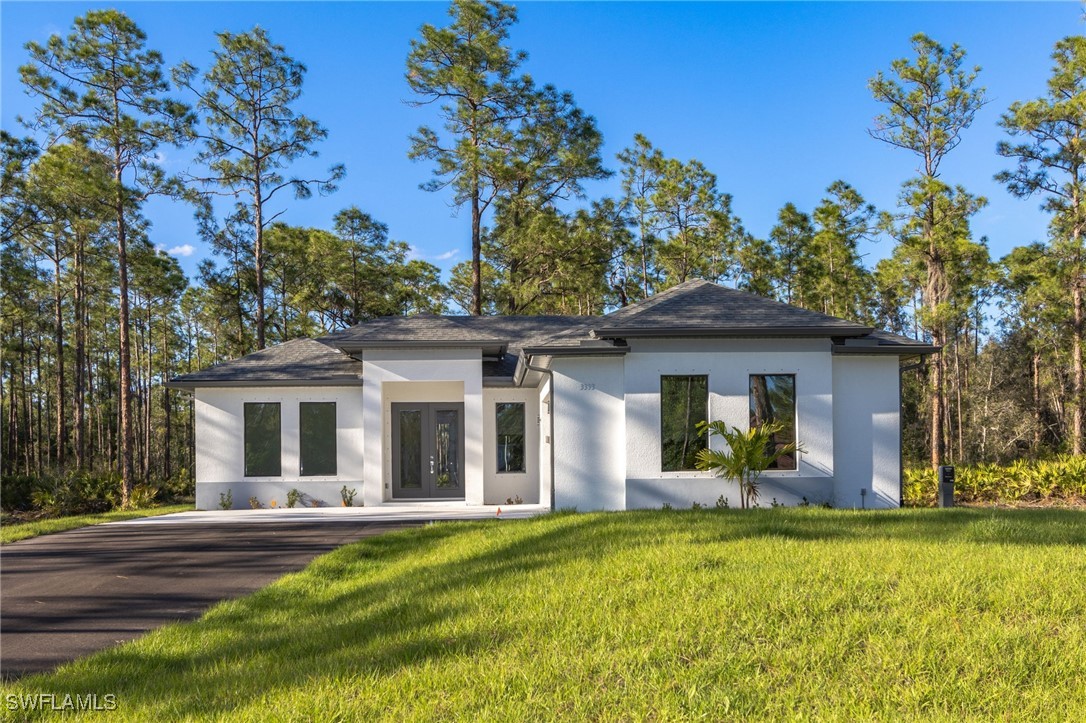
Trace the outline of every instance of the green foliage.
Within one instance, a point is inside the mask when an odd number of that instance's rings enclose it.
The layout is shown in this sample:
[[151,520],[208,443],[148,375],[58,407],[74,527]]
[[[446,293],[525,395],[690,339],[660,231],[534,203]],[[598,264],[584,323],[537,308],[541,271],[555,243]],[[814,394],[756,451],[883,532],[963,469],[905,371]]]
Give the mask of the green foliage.
[[[3,509],[9,511],[34,511],[49,516],[67,515],[111,510],[119,504],[120,480],[116,474],[99,474],[88,472],[70,471],[62,474],[37,476],[17,475],[3,477],[1,481]],[[150,502],[145,491],[144,502]]]
[[233,508],[232,493],[232,489],[229,489],[225,492],[221,492],[219,495],[219,507],[223,510],[229,510]]
[[[1018,460],[1005,465],[987,464],[956,466],[955,499],[965,503],[1000,503],[1056,500],[1076,502],[1086,500],[1086,457],[1065,455],[1051,460]],[[932,506],[936,503],[937,483],[936,471],[928,468],[906,470],[903,486],[903,500],[906,505],[919,506]]]
[[251,509],[261,509],[262,505],[258,498],[254,495],[255,496],[250,496],[249,500],[249,504]]
[[784,426],[776,422],[753,426],[745,432],[734,426],[730,428],[719,419],[709,422],[701,422],[698,426],[699,433],[719,437],[728,445],[727,450],[703,449],[697,455],[698,468],[712,472],[719,477],[736,481],[739,485],[741,508],[746,509],[757,503],[759,492],[758,487],[760,475],[780,457],[802,451],[802,447],[796,443],[782,444],[775,443],[775,435],[783,430]]
[[193,509],[191,504],[186,503],[151,508],[115,510],[107,512],[41,518],[37,517],[27,520],[16,517],[9,519],[5,518],[0,529],[0,543],[6,544],[35,537],[99,524],[189,511]]
[[303,497],[303,493],[296,488],[293,488],[287,492],[287,507],[292,508],[296,507]]
[[343,506],[349,507],[353,506],[354,499],[358,491],[354,488],[348,489],[347,485],[343,485],[340,491]]

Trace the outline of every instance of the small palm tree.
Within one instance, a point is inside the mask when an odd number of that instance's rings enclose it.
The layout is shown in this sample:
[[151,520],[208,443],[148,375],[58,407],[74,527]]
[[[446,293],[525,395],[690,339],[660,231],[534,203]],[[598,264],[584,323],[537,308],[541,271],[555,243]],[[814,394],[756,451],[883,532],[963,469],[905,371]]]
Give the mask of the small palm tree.
[[728,450],[702,449],[697,456],[697,467],[702,470],[711,471],[718,477],[735,480],[739,484],[741,508],[746,509],[758,500],[758,480],[762,472],[769,468],[780,457],[804,450],[795,442],[779,446],[775,441],[774,436],[784,429],[782,424],[774,422],[755,426],[745,432],[734,426],[729,429],[721,420],[710,422],[700,422],[698,426],[699,433],[719,436],[728,444]]

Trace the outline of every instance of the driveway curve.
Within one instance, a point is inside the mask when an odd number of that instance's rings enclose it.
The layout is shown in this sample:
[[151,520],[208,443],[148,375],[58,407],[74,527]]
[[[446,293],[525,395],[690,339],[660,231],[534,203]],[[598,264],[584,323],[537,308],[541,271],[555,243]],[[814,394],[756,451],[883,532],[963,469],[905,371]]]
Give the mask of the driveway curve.
[[111,523],[36,538],[0,546],[0,677],[10,680],[31,673],[47,671],[65,662],[137,637],[167,623],[195,619],[217,602],[245,595],[307,565],[314,557],[359,539],[421,523],[323,520],[252,524],[195,523],[153,524]]

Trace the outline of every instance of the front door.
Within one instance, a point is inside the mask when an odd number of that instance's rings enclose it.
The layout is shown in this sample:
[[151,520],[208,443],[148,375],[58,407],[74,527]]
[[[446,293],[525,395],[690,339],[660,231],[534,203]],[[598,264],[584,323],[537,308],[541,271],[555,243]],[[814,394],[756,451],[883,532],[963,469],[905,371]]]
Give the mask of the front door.
[[392,422],[392,493],[393,499],[464,498],[464,427],[462,403],[404,403],[391,404]]

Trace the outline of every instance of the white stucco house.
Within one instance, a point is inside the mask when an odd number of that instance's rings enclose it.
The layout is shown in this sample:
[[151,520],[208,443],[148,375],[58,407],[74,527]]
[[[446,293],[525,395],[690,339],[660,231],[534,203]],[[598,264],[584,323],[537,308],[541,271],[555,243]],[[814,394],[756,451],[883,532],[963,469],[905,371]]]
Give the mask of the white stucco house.
[[901,504],[900,369],[905,362],[939,351],[931,345],[703,281],[688,281],[644,301],[603,316],[474,317],[424,315],[380,318],[319,339],[295,340],[171,380],[170,386],[194,394],[197,508],[214,510],[229,489],[235,507],[246,507],[251,496],[284,504],[289,490],[297,489],[312,503],[339,506],[342,486],[357,490],[356,504],[375,506],[409,500],[464,500],[467,505],[505,504],[510,500],[578,510],[616,510],[714,503],[722,496],[738,507],[737,485],[696,470],[693,457],[707,442],[693,430],[700,420],[719,420],[741,428],[770,419],[785,425],[777,442],[799,441],[803,451],[783,458],[762,476],[761,504],[829,503],[838,507],[893,507]]

